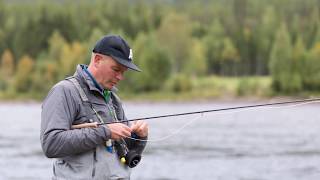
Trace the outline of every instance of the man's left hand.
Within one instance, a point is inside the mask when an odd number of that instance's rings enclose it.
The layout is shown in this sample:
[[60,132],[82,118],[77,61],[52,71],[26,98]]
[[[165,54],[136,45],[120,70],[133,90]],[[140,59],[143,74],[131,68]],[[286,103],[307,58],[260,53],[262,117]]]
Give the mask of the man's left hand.
[[132,131],[132,132],[136,133],[139,137],[147,137],[148,135],[148,124],[146,122],[142,120],[137,120],[139,121],[135,121],[133,122],[131,127],[130,127]]

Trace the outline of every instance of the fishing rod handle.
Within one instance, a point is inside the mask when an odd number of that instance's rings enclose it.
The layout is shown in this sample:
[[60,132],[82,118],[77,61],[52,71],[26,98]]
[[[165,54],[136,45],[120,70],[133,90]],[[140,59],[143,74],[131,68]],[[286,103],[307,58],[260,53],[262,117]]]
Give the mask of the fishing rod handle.
[[106,125],[111,124],[120,123],[122,122],[109,122],[103,123],[93,122],[91,123],[85,123],[74,125],[71,126],[71,129],[75,129],[88,128],[96,128],[101,125]]
[[[110,123],[103,123],[93,122],[91,123],[86,123],[74,125],[72,125],[71,129],[75,129],[88,128],[96,128],[101,125],[106,125]],[[131,135],[131,138],[139,139],[140,138],[137,134],[133,132]]]

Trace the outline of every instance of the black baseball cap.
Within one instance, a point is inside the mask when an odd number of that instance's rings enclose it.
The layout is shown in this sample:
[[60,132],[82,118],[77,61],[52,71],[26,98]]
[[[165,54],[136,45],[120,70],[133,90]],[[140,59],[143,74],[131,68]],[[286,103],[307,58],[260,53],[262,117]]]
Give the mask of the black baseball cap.
[[121,37],[117,35],[106,35],[95,44],[93,51],[95,53],[99,53],[105,55],[110,56],[119,63],[130,69],[137,71],[141,71],[133,62],[133,57],[132,50],[129,46],[127,42]]

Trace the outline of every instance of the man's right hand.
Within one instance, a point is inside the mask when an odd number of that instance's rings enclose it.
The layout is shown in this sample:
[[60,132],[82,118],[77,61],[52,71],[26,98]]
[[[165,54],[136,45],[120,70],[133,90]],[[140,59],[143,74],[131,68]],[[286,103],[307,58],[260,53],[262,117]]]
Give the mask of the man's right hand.
[[112,124],[107,124],[106,126],[110,129],[111,133],[111,139],[118,140],[121,138],[127,137],[131,137],[131,128],[126,125],[122,123],[114,123]]

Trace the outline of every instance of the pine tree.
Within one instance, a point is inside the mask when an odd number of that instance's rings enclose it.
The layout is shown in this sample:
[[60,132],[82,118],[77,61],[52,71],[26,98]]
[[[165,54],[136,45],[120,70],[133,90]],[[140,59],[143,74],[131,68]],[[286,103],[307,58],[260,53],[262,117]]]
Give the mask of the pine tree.
[[224,45],[225,31],[222,25],[218,19],[215,19],[211,26],[209,28],[207,35],[203,38],[203,42],[206,47],[206,55],[208,67],[208,72],[212,74],[221,74],[221,65],[220,63],[223,49]]
[[31,87],[32,83],[32,73],[34,66],[34,61],[30,56],[26,55],[24,55],[19,61],[19,62],[17,66],[17,73],[15,74],[13,88],[19,93],[25,93],[29,91]]
[[272,82],[273,88],[277,91],[283,92],[287,92],[290,91],[290,74],[292,66],[291,57],[292,59],[292,47],[290,37],[287,28],[286,24],[283,23],[280,28],[277,32],[275,42],[274,42],[270,57],[269,68],[272,78]]
[[0,71],[0,90],[6,90],[11,83],[13,74],[14,74],[14,59],[12,54],[10,50],[8,49],[6,49],[3,54],[1,58]]

